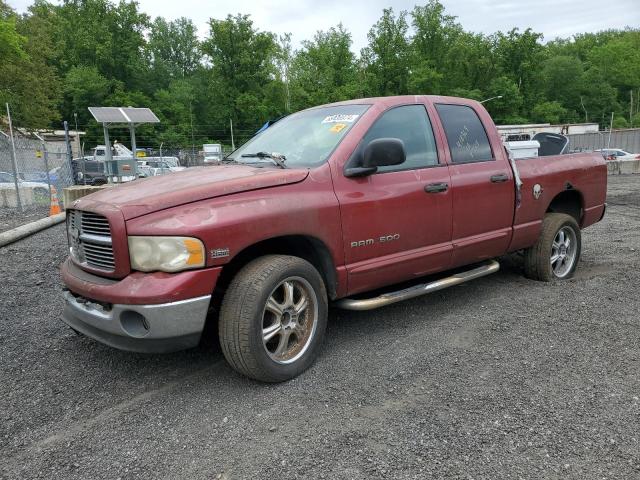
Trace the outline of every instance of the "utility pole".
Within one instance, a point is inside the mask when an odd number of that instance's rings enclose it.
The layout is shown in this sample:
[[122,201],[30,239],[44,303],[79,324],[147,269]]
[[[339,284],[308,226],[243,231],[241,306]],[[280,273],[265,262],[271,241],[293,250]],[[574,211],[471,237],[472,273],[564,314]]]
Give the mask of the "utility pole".
[[40,140],[43,152],[44,162],[46,175],[47,179],[47,183],[49,188],[49,197],[51,197],[52,191],[51,186],[51,182],[49,170],[48,157],[48,153],[44,139],[39,135],[39,134],[35,133],[34,134],[38,140]]
[[23,211],[23,207],[20,195],[19,187],[18,172],[16,154],[14,138],[12,126],[12,122],[10,112],[9,105],[10,104],[6,103],[6,107],[9,125],[10,136],[11,140],[12,150],[12,161],[14,180],[14,184],[16,193],[17,205],[19,211],[22,212]]
[[82,157],[84,156],[82,150],[81,152],[81,147],[80,138],[78,130],[78,121],[77,114],[78,113],[74,112],[75,128],[75,132],[76,146],[78,157]]
[[581,105],[584,111],[585,115],[585,123],[588,123],[588,117],[586,108],[583,101],[583,97],[581,95],[580,97]]
[[75,132],[76,146],[78,157],[79,158],[78,162],[81,166],[83,184],[86,185],[86,168],[84,156],[84,152],[82,150],[80,142],[80,138],[78,130],[78,123],[77,114],[78,113],[74,112],[75,128]]
[[612,129],[614,114],[612,111],[611,116],[610,126],[609,133],[607,147],[608,150],[610,148],[611,138]]
[[631,89],[630,92],[630,110],[629,125],[632,126],[633,114],[633,89]]
[[230,119],[231,137],[232,151],[235,151],[234,137],[233,132],[233,124],[232,119]]
[[135,176],[136,180],[138,177],[138,170],[136,161],[137,159],[137,144],[135,134],[135,123],[129,123],[130,137],[132,153],[132,159],[134,166],[134,170]]
[[65,139],[69,169],[72,184],[74,184],[75,180],[74,170],[73,172],[72,152],[69,134],[68,122],[65,120],[63,123],[64,131],[65,135]]
[[195,162],[195,143],[194,138],[193,121],[192,108],[192,104],[191,101],[189,105],[190,107],[190,123],[191,129],[192,149],[192,162]]

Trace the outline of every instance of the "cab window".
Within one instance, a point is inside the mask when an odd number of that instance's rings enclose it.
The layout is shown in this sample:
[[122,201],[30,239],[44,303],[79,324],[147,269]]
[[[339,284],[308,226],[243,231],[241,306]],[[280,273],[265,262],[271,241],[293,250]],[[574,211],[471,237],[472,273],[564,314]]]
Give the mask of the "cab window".
[[441,120],[445,132],[453,163],[469,163],[489,161],[494,160],[487,134],[476,112],[470,107],[465,105],[437,104],[436,109]]
[[380,138],[396,138],[403,141],[406,154],[406,161],[398,165],[378,167],[378,173],[394,171],[417,169],[438,165],[437,149],[433,132],[425,107],[421,105],[406,105],[393,108],[387,111],[377,120],[364,137],[362,145],[367,145],[370,141]]

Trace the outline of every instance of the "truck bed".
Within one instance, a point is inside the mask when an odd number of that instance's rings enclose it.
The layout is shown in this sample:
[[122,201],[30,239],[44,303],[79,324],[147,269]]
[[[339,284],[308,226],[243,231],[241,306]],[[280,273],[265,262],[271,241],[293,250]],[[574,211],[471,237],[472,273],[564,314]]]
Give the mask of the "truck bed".
[[[584,228],[598,221],[604,213],[605,208],[607,181],[607,167],[602,155],[595,153],[576,153],[550,156],[534,157],[516,160],[516,164],[522,183],[520,191],[520,205],[515,209],[514,224],[514,233],[510,249],[512,251],[530,246],[538,237],[544,215],[554,200],[561,201],[563,196],[579,195],[583,210],[577,213],[580,219],[580,227]],[[537,199],[534,192],[538,190],[538,184],[541,192]]]

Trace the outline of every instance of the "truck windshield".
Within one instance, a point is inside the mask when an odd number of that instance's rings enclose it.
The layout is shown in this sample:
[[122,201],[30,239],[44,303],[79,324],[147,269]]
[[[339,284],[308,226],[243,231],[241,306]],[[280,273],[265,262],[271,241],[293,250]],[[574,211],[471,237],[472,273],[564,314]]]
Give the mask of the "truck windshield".
[[285,167],[312,167],[323,163],[370,105],[342,105],[344,106],[323,107],[302,111],[285,117],[254,137],[230,155],[229,158],[240,163],[262,163],[275,165],[272,159],[254,155],[257,152],[264,152],[270,156],[276,156],[284,159]]

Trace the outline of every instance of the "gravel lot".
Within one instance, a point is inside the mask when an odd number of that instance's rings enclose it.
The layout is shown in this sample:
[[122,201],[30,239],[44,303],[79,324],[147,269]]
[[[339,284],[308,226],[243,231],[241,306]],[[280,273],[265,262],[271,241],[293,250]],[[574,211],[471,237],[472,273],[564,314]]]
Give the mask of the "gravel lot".
[[37,220],[48,216],[50,207],[48,203],[47,205],[35,205],[24,207],[24,211],[20,212],[16,209],[0,207],[0,233]]
[[570,281],[544,284],[522,278],[519,256],[503,257],[501,272],[462,286],[372,312],[332,311],[323,355],[304,375],[283,385],[263,385],[238,376],[225,363],[219,350],[198,349],[164,356],[120,352],[74,334],[58,320],[62,307],[58,269],[66,251],[62,225],[0,250],[0,478],[188,478],[192,479],[241,478],[530,478],[640,478],[640,176],[610,177],[608,214],[603,222],[583,232],[583,256],[576,277]]

